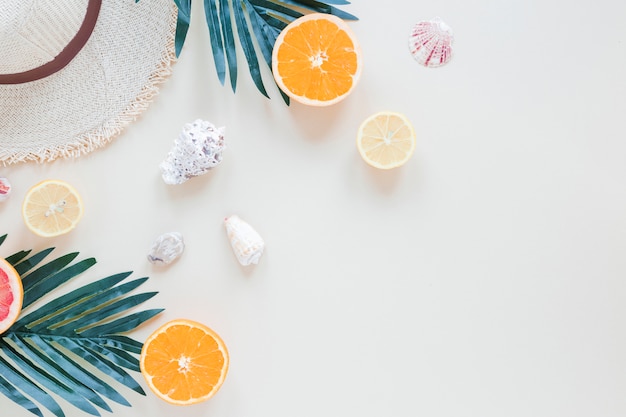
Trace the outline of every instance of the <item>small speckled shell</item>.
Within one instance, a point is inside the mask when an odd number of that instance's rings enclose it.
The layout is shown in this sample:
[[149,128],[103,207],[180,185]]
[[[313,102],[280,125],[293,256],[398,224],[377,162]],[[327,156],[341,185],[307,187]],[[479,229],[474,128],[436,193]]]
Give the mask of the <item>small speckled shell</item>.
[[258,233],[247,223],[234,214],[224,220],[224,223],[229,241],[233,249],[234,253],[241,265],[246,266],[252,264],[257,264],[264,250],[265,245],[264,241]]
[[160,235],[154,242],[148,255],[148,259],[151,263],[159,265],[165,265],[169,264],[179,257],[184,252],[184,243],[182,235],[177,232],[171,232]]
[[10,183],[7,178],[0,177],[0,202],[5,201],[9,196],[11,192],[12,188]]
[[447,63],[452,57],[452,44],[454,39],[452,29],[438,17],[432,20],[418,22],[412,29],[409,39],[409,48],[412,55],[417,62],[427,67],[438,67]]

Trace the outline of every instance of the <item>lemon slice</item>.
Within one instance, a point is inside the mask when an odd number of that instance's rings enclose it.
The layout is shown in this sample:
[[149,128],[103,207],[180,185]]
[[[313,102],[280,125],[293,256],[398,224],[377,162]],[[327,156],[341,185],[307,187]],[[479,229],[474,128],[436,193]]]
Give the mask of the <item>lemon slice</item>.
[[25,196],[22,207],[22,214],[26,225],[31,231],[40,236],[47,237],[59,236],[68,232],[74,228],[80,220],[83,214],[83,204],[80,196],[76,190],[66,182],[58,180],[45,180],[32,187]]
[[381,169],[389,169],[401,166],[407,162],[414,152],[416,144],[415,132],[411,124],[405,116],[394,112],[385,111],[374,114],[365,120],[361,125],[358,131],[357,140],[357,147],[361,156],[369,165]]

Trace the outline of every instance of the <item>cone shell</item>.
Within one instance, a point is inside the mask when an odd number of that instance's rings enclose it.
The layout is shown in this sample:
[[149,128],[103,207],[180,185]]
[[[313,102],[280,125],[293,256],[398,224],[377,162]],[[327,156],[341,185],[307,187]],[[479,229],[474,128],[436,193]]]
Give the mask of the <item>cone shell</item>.
[[234,253],[240,264],[244,266],[252,264],[257,264],[264,250],[265,245],[264,241],[261,237],[251,226],[236,215],[232,215],[224,220],[226,232]]
[[427,67],[438,67],[447,63],[452,57],[452,52],[453,34],[450,27],[437,17],[432,20],[418,22],[412,29],[409,39],[409,48],[412,55],[416,61]]

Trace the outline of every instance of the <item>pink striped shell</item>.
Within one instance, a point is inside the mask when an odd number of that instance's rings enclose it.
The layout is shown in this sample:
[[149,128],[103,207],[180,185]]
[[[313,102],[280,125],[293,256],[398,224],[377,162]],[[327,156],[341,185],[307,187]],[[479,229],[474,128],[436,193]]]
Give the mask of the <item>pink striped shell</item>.
[[9,196],[11,192],[12,188],[10,183],[8,179],[6,178],[0,177],[0,202],[6,200]]
[[454,39],[451,28],[437,17],[429,21],[422,21],[417,23],[412,30],[409,39],[409,45],[410,51],[415,60],[427,67],[438,67],[447,63],[452,57],[452,44]]

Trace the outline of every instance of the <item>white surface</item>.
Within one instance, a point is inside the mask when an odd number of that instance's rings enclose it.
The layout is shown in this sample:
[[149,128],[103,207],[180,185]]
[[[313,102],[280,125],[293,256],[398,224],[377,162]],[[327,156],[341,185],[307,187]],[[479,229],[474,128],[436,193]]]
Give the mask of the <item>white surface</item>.
[[[140,340],[168,319],[183,317],[204,322],[222,335],[231,352],[231,369],[222,390],[210,402],[182,409],[167,405],[150,393],[145,398],[123,389],[133,408],[115,407],[115,415],[202,417],[425,416],[433,417],[626,416],[626,256],[626,168],[623,118],[626,110],[626,3],[617,0],[581,1],[357,1],[343,8],[361,18],[351,25],[361,41],[365,67],[359,87],[346,101],[325,110],[284,104],[264,71],[272,101],[264,98],[254,88],[242,60],[236,95],[216,80],[200,1],[195,4],[190,36],[172,77],[145,116],[108,147],[76,160],[0,169],[15,187],[12,199],[0,205],[0,231],[9,233],[0,257],[22,249],[56,246],[58,255],[77,250],[85,257],[95,256],[99,263],[80,278],[84,282],[129,269],[152,278],[141,288],[161,292],[143,307],[165,307],[167,311],[131,335]],[[165,186],[157,168],[184,123],[202,117],[227,128],[225,161],[210,173],[179,186]],[[20,217],[21,199],[28,187],[45,178],[68,179],[83,195],[87,213],[75,232],[48,241],[27,232]],[[417,152],[407,165],[390,173],[365,166],[355,149],[355,133],[362,119],[379,110],[400,111],[413,121],[418,135]],[[445,68],[425,69],[412,60],[407,48],[407,36],[415,21],[440,16],[455,32],[455,57]],[[240,268],[227,242],[221,219],[236,213],[256,228],[266,240],[267,250],[257,267]],[[181,258],[167,269],[154,268],[145,258],[154,237],[169,230],[183,233],[187,249]],[[31,415],[1,397],[2,416]],[[69,417],[83,415],[63,402]]]

